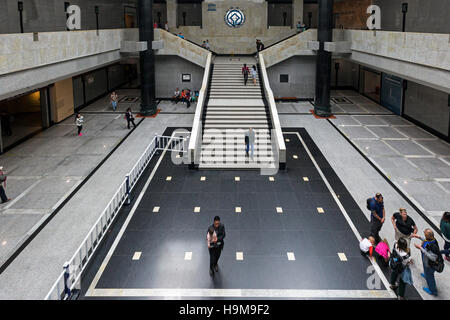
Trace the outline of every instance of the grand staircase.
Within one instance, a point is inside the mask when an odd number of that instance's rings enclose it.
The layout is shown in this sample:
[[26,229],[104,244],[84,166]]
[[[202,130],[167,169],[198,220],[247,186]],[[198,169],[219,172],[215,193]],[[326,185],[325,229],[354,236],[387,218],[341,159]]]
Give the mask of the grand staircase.
[[[262,88],[258,78],[255,86],[250,75],[247,85],[245,86],[241,70],[245,62],[250,69],[252,65],[257,65],[256,59],[249,57],[216,57],[213,66],[212,76],[210,80],[209,93],[209,99],[203,115],[203,140],[199,168],[204,169],[248,169],[275,168],[275,163],[271,143],[271,122],[267,107],[263,99]],[[254,157],[247,157],[245,153],[245,132],[253,127],[256,137],[255,142]]]

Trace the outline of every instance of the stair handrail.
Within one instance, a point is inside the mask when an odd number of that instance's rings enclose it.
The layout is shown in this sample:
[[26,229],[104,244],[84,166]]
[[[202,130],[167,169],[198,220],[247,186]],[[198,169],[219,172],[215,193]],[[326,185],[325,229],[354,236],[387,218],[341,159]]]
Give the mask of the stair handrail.
[[262,81],[264,91],[269,107],[270,115],[273,127],[272,132],[272,140],[275,144],[277,154],[280,167],[285,167],[286,161],[286,148],[277,109],[275,101],[272,90],[271,90],[265,65],[264,58],[262,52],[258,52],[258,57],[261,71]]
[[212,59],[212,54],[213,53],[209,52],[207,57],[202,85],[200,91],[193,123],[189,145],[188,150],[189,163],[193,166],[199,163],[199,158],[201,149],[202,129],[202,116],[205,105],[207,95],[208,85]]

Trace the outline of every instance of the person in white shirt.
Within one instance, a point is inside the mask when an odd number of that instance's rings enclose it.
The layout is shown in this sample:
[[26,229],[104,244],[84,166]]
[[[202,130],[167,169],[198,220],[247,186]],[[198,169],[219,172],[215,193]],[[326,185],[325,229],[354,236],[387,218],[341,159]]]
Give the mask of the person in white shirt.
[[360,245],[360,249],[362,254],[365,255],[372,256],[375,244],[375,238],[371,236],[367,237],[369,238],[365,238],[361,240]]
[[165,29],[168,33],[169,32],[169,28],[168,23],[167,21],[165,24]]

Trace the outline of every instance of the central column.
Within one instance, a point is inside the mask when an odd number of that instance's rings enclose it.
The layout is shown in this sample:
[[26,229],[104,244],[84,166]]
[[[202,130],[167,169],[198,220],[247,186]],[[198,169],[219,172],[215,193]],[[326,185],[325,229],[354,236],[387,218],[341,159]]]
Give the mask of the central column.
[[315,114],[322,117],[327,117],[331,116],[330,98],[331,80],[331,71],[332,53],[324,50],[324,42],[332,42],[333,12],[333,0],[318,0],[319,6],[318,35],[318,40],[320,44],[320,47],[317,53],[316,74]]
[[152,0],[139,0],[138,4],[139,16],[139,35],[140,41],[145,41],[148,45],[148,50],[140,52],[140,65],[141,87],[141,115],[146,116],[151,116],[157,114],[157,105],[155,99],[155,66],[154,55],[152,47],[152,43],[154,38],[153,20],[152,13]]

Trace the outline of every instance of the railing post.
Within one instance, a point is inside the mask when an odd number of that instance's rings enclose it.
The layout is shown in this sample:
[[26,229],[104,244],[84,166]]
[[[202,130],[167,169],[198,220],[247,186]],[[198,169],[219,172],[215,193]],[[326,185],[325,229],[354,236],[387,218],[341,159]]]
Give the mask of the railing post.
[[70,286],[68,282],[70,278],[70,274],[69,267],[70,266],[69,262],[66,262],[63,267],[64,269],[64,290],[67,298],[70,298],[71,294]]
[[127,175],[126,178],[126,200],[125,204],[128,205],[132,204],[131,203],[131,196],[130,179],[130,175]]

